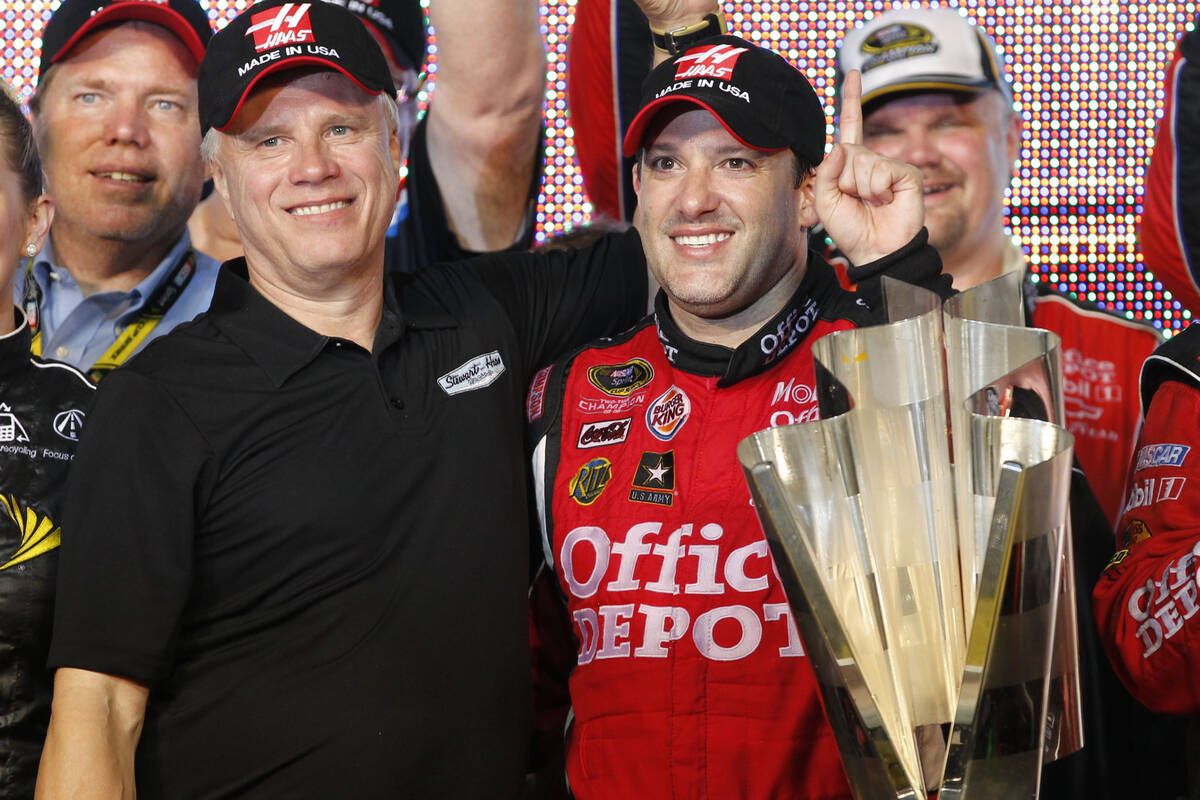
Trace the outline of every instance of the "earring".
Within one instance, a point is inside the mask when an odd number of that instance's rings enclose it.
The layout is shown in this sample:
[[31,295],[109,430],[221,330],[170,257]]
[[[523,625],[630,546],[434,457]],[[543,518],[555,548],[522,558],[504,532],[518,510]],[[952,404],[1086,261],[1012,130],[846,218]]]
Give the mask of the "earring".
[[24,251],[27,256],[31,258],[37,255],[38,250],[37,246],[33,243],[29,243],[25,246]]

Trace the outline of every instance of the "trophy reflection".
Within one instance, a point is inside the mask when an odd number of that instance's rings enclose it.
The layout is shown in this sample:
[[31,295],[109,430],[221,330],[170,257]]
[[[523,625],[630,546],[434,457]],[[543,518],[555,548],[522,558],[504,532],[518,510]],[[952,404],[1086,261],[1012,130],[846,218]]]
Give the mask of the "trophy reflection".
[[852,790],[857,798],[921,798],[938,790],[940,798],[1036,798],[1042,764],[1082,747],[1068,502],[1073,438],[1064,428],[1059,339],[1053,333],[1023,327],[1019,278],[1011,274],[963,293],[944,304],[930,292],[884,279],[890,324],[834,333],[813,346],[822,420],[761,431],[740,443],[738,452],[759,516],[817,677]]

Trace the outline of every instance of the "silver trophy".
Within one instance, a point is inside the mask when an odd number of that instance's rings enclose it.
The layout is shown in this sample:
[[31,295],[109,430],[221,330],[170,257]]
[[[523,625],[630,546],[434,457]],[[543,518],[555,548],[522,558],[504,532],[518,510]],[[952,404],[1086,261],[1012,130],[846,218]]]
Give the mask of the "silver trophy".
[[1068,504],[1073,438],[1064,428],[1059,339],[1053,333],[1022,327],[1019,276],[1010,275],[963,293],[944,305],[930,292],[884,279],[890,324],[831,334],[813,345],[822,420],[765,430],[743,440],[737,452],[812,663],[853,792],[859,798],[921,798],[939,789],[942,798],[1037,798],[1041,764],[1082,747]]

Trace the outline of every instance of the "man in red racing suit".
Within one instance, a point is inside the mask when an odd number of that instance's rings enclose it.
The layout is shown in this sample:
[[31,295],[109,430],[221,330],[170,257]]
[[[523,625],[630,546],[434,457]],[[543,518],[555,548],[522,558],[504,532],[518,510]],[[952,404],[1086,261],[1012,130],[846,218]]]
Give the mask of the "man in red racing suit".
[[[639,202],[635,220],[651,270],[662,287],[654,315],[615,339],[594,344],[535,376],[527,404],[544,553],[548,567],[534,591],[533,634],[536,692],[544,697],[568,678],[574,721],[567,735],[566,772],[574,797],[848,798],[850,793],[820,695],[736,458],[737,441],[760,428],[817,418],[811,343],[826,333],[882,320],[865,299],[842,290],[831,267],[807,247],[807,231],[819,218],[836,241],[847,242],[859,282],[883,271],[948,292],[950,284],[925,236],[917,171],[859,147],[851,130],[822,163],[825,115],[811,85],[781,57],[729,35],[697,41],[651,73],[643,87],[643,105],[624,142],[627,154],[641,151],[634,179]],[[695,19],[650,20],[652,30],[690,29]],[[544,728],[554,729],[553,714],[538,714]],[[846,106],[858,104],[848,87]]]
[[[1160,347],[1143,367],[1141,392],[1146,416],[1133,461],[1125,505],[1118,530],[1119,547],[1094,590],[1095,614],[1106,650],[1119,677],[1138,700],[1154,711],[1200,718],[1200,586],[1197,567],[1200,557],[1200,425],[1200,328],[1195,324]],[[1200,797],[1200,726],[1193,718],[1184,762],[1189,766],[1190,797]]]
[[1144,256],[1144,265],[1183,306],[1195,313],[1200,313],[1200,31],[1192,30],[1180,38],[1173,61],[1167,69],[1163,88],[1165,102],[1145,180],[1144,209],[1137,240]]

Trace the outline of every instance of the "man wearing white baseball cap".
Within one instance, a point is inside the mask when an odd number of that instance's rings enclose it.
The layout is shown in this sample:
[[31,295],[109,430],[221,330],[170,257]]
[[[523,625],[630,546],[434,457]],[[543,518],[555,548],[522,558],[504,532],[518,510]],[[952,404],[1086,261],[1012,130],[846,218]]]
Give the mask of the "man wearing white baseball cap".
[[1027,322],[1063,336],[1065,391],[1068,426],[1076,438],[1076,452],[1111,526],[1120,514],[1124,480],[1138,424],[1137,379],[1141,364],[1161,339],[1156,331],[1029,279],[1025,257],[1005,227],[1005,195],[1021,152],[1022,118],[1013,108],[1013,97],[1001,53],[986,32],[953,9],[915,7],[889,10],[848,33],[838,52],[838,75],[859,69],[863,84],[864,143],[875,151],[910,163],[922,170],[929,241],[937,249],[958,290],[965,289],[1013,270],[1025,274]]
[[1048,767],[1043,777],[1042,797],[1101,797],[1122,793],[1120,779],[1130,770],[1129,743],[1120,738],[1133,705],[1109,668],[1098,644],[1088,596],[1113,547],[1110,529],[1128,503],[1122,503],[1123,486],[1139,422],[1138,377],[1142,363],[1161,339],[1156,330],[1031,280],[1024,255],[1006,229],[1005,195],[1021,152],[1022,125],[1002,55],[992,38],[955,8],[897,8],[877,16],[847,34],[837,55],[839,81],[853,69],[862,74],[864,143],[873,150],[914,165],[922,171],[927,229],[957,289],[965,289],[1012,271],[1023,273],[1026,324],[1051,330],[1062,338],[1067,425],[1075,437],[1075,454],[1108,521],[1099,518],[1086,486],[1072,487],[1085,730],[1085,749]]

